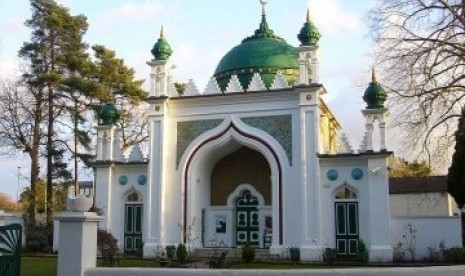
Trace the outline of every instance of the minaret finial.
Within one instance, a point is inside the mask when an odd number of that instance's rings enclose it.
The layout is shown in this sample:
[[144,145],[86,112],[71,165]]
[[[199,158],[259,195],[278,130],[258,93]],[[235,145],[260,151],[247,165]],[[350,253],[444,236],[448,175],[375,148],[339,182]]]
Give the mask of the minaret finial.
[[160,38],[164,38],[164,29],[163,25],[161,25],[160,32]]
[[375,66],[372,66],[372,82],[374,83],[378,83],[378,80],[375,68]]
[[312,19],[310,14],[310,10],[308,7],[307,9],[306,22],[309,23],[311,23]]
[[266,14],[265,7],[268,2],[264,0],[260,0],[260,2],[262,6],[262,16],[266,16]]

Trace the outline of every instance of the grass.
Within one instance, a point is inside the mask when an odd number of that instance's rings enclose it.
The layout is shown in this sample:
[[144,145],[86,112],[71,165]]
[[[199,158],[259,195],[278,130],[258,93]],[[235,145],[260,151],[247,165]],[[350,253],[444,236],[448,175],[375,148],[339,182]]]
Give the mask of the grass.
[[343,268],[362,267],[362,265],[353,264],[335,265],[316,263],[277,263],[255,262],[249,263],[233,263],[229,264],[227,268],[236,269],[271,269],[275,270],[286,269],[326,269]]
[[[57,274],[57,257],[21,257],[21,276],[53,276]],[[120,260],[119,267],[157,267],[158,265],[155,261],[150,259],[130,258],[125,258]],[[98,259],[97,266],[102,266],[102,261]]]
[[56,275],[57,267],[57,258],[53,257],[21,257],[21,276],[52,276]]

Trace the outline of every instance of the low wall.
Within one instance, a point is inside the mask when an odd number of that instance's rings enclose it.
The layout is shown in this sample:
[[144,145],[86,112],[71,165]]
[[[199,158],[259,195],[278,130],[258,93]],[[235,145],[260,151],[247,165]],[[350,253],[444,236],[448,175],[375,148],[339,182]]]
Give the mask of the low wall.
[[405,217],[391,218],[390,225],[391,244],[394,250],[394,258],[398,257],[403,254],[404,260],[412,260],[411,252],[414,251],[414,260],[419,261],[429,257],[430,253],[429,248],[433,248],[439,251],[439,246],[442,242],[446,248],[462,246],[462,241],[461,218],[457,217]]
[[465,266],[437,266],[435,267],[421,267],[399,268],[384,268],[386,267],[372,268],[342,269],[315,269],[277,270],[217,270],[195,269],[167,269],[121,268],[99,268],[89,269],[85,272],[85,276],[124,276],[128,275],[135,276],[151,276],[155,275],[160,276],[193,275],[229,275],[227,276],[241,275],[312,275],[316,276],[321,275],[374,275],[379,276],[402,275],[435,276],[440,275],[442,276],[463,275],[465,270]]

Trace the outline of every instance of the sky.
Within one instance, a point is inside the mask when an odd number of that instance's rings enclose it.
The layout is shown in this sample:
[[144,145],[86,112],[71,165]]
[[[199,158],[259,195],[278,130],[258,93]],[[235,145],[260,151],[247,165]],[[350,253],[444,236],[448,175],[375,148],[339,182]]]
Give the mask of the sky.
[[[221,58],[244,38],[253,34],[254,30],[258,28],[261,18],[261,6],[258,0],[223,0],[219,1],[156,0],[57,0],[57,2],[69,8],[72,15],[83,14],[88,18],[89,28],[84,40],[90,45],[101,44],[116,51],[118,57],[123,58],[126,64],[136,70],[136,77],[146,80],[144,87],[148,89],[149,68],[145,63],[153,58],[150,52],[159,35],[160,26],[164,25],[164,33],[173,50],[172,61],[178,67],[173,73],[175,81],[186,82],[192,78],[199,88],[203,90]],[[267,20],[271,28],[291,45],[298,46],[297,35],[305,20],[306,10],[310,9],[312,18],[322,35],[320,42],[321,55],[320,60],[320,81],[326,87],[328,94],[324,96],[326,101],[342,125],[343,130],[348,136],[354,149],[358,148],[364,132],[364,120],[359,110],[364,108],[362,97],[371,77],[372,60],[369,55],[372,45],[366,21],[366,14],[376,0],[359,0],[355,1],[335,0],[269,0],[266,6]],[[15,75],[20,61],[17,57],[17,53],[23,42],[29,39],[30,31],[23,23],[32,15],[28,0],[0,0],[0,78],[8,78]],[[17,188],[21,189],[28,185],[27,178],[29,165],[27,156],[21,154],[17,157],[0,156],[0,191],[5,192],[16,198]],[[20,165],[20,180],[18,186],[18,169]]]

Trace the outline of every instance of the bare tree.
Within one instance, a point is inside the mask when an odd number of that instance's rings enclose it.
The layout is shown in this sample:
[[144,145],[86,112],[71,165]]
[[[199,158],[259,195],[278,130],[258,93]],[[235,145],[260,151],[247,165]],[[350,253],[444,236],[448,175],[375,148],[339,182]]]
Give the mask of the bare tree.
[[[43,89],[39,87],[35,88],[24,81],[20,81],[4,80],[0,85],[0,147],[4,154],[14,154],[21,150],[27,154],[31,160],[30,176],[31,190],[35,192],[35,185],[39,179],[40,168],[39,166],[40,156],[41,138],[44,134],[43,129],[46,108]],[[29,225],[35,225],[35,197],[31,195],[27,212],[27,217],[29,221]]]
[[[454,141],[453,134],[457,124],[457,118],[461,116],[461,108],[464,104],[465,90],[465,0],[379,0],[377,6],[369,13],[371,31],[376,42],[375,55],[378,65],[383,76],[383,83],[387,88],[390,98],[389,104],[395,119],[394,126],[401,127],[407,130],[409,143],[405,143],[405,147],[420,149],[420,153],[426,153],[428,158],[445,156],[445,150],[450,148]],[[422,147],[418,147],[420,141]]]

